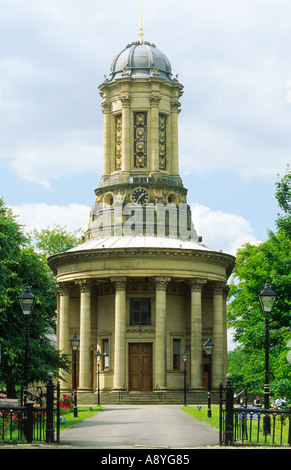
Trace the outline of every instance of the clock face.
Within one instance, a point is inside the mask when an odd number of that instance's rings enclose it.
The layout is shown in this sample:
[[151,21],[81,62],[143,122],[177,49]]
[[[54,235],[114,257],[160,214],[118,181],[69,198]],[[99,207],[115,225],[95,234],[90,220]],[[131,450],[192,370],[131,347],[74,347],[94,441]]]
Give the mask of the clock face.
[[150,195],[148,190],[144,188],[140,187],[138,187],[134,189],[131,194],[131,200],[133,203],[143,205],[149,202],[150,199]]

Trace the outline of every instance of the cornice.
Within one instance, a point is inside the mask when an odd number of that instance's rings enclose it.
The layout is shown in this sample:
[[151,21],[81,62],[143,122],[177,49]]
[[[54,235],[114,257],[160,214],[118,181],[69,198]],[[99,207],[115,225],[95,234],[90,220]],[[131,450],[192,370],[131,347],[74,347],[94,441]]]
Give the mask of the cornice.
[[134,247],[126,248],[110,248],[74,251],[72,252],[68,251],[51,255],[48,259],[48,264],[56,276],[58,268],[72,262],[80,262],[95,259],[109,259],[109,257],[130,258],[135,257],[135,260],[138,257],[142,258],[152,256],[155,258],[158,256],[170,257],[169,256],[184,258],[185,257],[199,258],[207,263],[212,263],[226,267],[227,275],[229,276],[235,264],[235,257],[232,255],[220,252],[191,249],[163,248],[149,247]]

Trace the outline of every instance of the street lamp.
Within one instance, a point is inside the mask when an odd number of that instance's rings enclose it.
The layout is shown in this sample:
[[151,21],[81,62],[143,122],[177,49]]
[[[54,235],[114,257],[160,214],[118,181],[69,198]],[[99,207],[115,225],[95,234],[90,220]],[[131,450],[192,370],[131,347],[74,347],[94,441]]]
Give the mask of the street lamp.
[[211,336],[204,344],[203,346],[207,357],[208,363],[208,417],[211,417],[211,387],[210,368],[210,360],[211,358],[214,345],[211,340]]
[[97,384],[98,402],[98,406],[100,406],[100,391],[99,376],[100,360],[101,362],[102,355],[98,350],[95,355],[97,363]]
[[24,404],[27,400],[28,386],[28,354],[29,332],[29,318],[33,310],[35,303],[35,298],[31,292],[28,284],[27,284],[23,293],[18,297],[19,301],[25,320],[25,359],[24,382]]
[[77,398],[77,376],[76,378],[77,372],[77,359],[76,357],[79,346],[80,340],[77,336],[75,332],[74,335],[70,340],[73,353],[74,363],[74,417],[78,417]]
[[[259,298],[262,310],[265,315],[265,374],[264,397],[264,408],[269,409],[269,356],[269,315],[271,312],[276,298],[276,294],[271,290],[270,285],[268,281],[266,281],[264,289],[259,295]],[[270,417],[265,415],[265,432],[270,434]]]
[[188,354],[185,349],[184,351],[181,356],[182,356],[182,358],[184,366],[184,406],[186,406],[186,365],[188,357]]

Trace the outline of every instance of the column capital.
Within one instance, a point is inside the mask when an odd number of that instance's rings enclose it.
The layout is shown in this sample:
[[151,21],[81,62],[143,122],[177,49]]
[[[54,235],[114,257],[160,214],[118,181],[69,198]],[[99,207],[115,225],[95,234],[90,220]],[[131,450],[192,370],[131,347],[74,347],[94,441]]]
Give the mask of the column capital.
[[153,280],[155,287],[156,290],[166,291],[169,283],[171,281],[171,277],[159,276],[155,276]]
[[70,283],[66,282],[59,282],[57,283],[56,284],[57,294],[61,296],[68,294],[69,294],[70,290],[71,290],[72,286]]
[[221,281],[217,281],[212,287],[213,291],[213,294],[217,294],[221,295],[225,294],[226,288],[227,287],[225,282]]
[[129,108],[131,104],[131,97],[128,95],[124,95],[120,97],[120,100],[123,108]]
[[188,279],[186,282],[190,288],[191,290],[191,292],[201,292],[204,286],[207,282],[207,280],[202,278],[191,278],[193,279]]
[[79,279],[75,280],[75,284],[78,285],[81,293],[88,292],[89,292],[92,285],[93,284],[92,279],[88,279],[84,278],[86,279]]
[[111,106],[112,108],[111,102],[107,101],[103,101],[101,104],[103,114],[106,114],[111,112]]
[[126,290],[128,280],[126,276],[114,276],[116,277],[111,277],[110,279],[114,286],[115,290],[124,291]]
[[181,107],[181,103],[177,100],[171,102],[171,108],[172,112],[178,113],[177,114],[181,112],[180,107]]
[[160,96],[159,96],[154,95],[150,97],[150,106],[153,107],[158,107],[161,100]]

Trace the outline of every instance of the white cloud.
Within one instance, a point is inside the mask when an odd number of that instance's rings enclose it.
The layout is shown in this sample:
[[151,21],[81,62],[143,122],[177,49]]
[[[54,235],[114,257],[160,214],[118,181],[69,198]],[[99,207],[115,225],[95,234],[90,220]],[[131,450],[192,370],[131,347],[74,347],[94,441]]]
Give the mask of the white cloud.
[[198,235],[201,235],[203,238],[202,242],[207,246],[218,251],[221,250],[224,252],[235,255],[238,248],[243,244],[248,242],[252,244],[258,243],[258,241],[254,235],[252,228],[249,222],[241,216],[234,214],[229,214],[222,211],[213,211],[209,208],[205,206],[197,204],[191,205],[193,223]]
[[50,181],[59,178],[72,176],[90,171],[94,171],[96,174],[101,172],[102,154],[102,148],[93,143],[91,144],[86,137],[86,132],[82,135],[78,136],[71,134],[50,140],[48,142],[38,143],[31,142],[26,144],[26,148],[18,152],[11,164],[12,167],[18,175],[27,180],[37,182],[47,189],[50,187]]
[[49,227],[53,228],[54,225],[59,225],[66,228],[69,232],[80,228],[85,231],[87,229],[89,222],[90,207],[79,204],[72,204],[65,206],[50,205],[43,203],[35,204],[25,204],[21,206],[16,206],[12,207],[13,213],[19,216],[18,221],[19,224],[24,225],[25,232],[28,232],[34,229],[40,230],[40,229]]
[[[209,248],[235,255],[238,248],[243,244],[247,242],[254,244],[259,242],[255,237],[248,221],[239,215],[225,213],[221,211],[213,211],[208,207],[196,204],[191,205],[193,223],[198,235],[202,235],[204,244]],[[89,221],[90,207],[85,205],[77,204],[72,204],[65,206],[50,205],[43,203],[27,204],[12,207],[14,215],[19,215],[18,222],[25,226],[25,231],[50,227],[56,224],[66,228],[70,231],[81,228],[84,232],[88,227]]]

